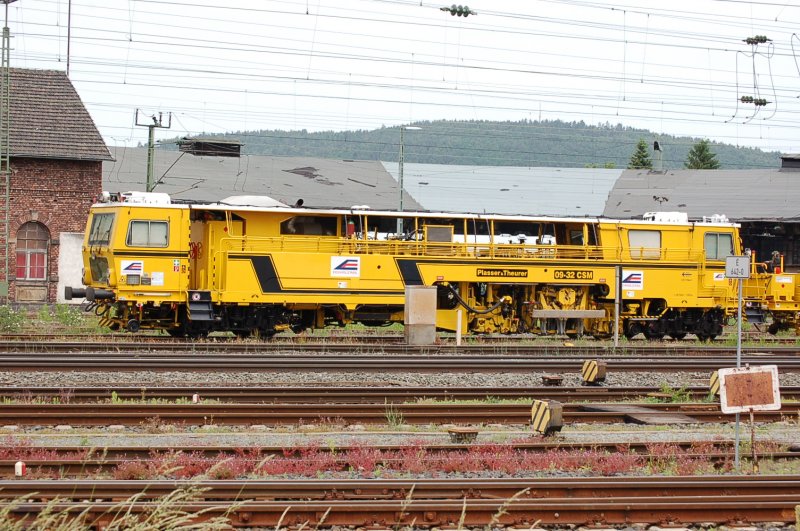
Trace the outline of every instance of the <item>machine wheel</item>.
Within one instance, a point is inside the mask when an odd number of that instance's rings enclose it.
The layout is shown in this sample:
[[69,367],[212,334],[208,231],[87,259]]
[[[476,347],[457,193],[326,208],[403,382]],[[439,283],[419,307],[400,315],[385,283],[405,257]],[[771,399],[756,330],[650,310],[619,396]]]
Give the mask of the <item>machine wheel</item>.
[[661,340],[666,335],[659,323],[656,321],[654,322],[648,322],[644,327],[643,333],[645,337],[649,340]]
[[627,322],[623,332],[625,337],[630,340],[639,334],[643,332],[642,326],[636,322]]
[[269,340],[277,333],[274,329],[259,329],[257,330],[256,331],[256,337],[260,339]]

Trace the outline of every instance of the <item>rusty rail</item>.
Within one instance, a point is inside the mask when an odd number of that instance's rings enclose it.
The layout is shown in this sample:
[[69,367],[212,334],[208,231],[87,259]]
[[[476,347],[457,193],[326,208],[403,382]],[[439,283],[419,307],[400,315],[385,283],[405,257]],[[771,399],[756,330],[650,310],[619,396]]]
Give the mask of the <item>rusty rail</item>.
[[[8,402],[35,403],[52,403],[107,402],[112,400],[139,401],[159,400],[166,401],[191,400],[196,393],[200,399],[237,403],[393,403],[428,401],[499,400],[515,400],[536,398],[566,402],[591,402],[641,399],[649,397],[669,401],[673,395],[658,387],[613,387],[591,386],[569,387],[548,386],[526,387],[395,387],[389,386],[331,387],[324,386],[227,386],[163,387],[120,387],[116,386],[100,387],[0,387],[0,398]],[[709,394],[709,386],[691,386],[679,390],[681,395],[696,400],[705,400]],[[785,400],[800,400],[800,387],[781,387],[781,397]]]
[[[197,482],[165,481],[0,481],[0,490],[7,499],[25,499],[11,511],[17,518],[38,513],[49,500],[60,499],[54,508],[78,513],[84,510],[95,523],[109,522],[121,505],[129,505],[132,512],[139,513],[152,508],[158,498],[187,485],[206,490],[198,495],[198,501],[181,508],[189,511],[210,509],[203,517],[225,514],[234,502],[240,503],[229,515],[233,526],[319,525],[394,526],[415,524],[419,526],[473,525],[556,525],[560,524],[609,525],[640,523],[683,525],[702,522],[719,524],[771,522],[794,522],[794,507],[800,503],[800,480],[799,476],[731,477],[648,477],[521,479],[384,480],[210,481]],[[108,500],[124,500],[139,495],[138,502],[121,503]]]
[[[393,418],[404,424],[502,424],[521,425],[529,423],[531,412],[528,404],[463,404],[455,403],[409,404],[212,404],[203,402],[196,404],[8,404],[0,408],[0,424],[33,426],[66,425],[94,426],[121,425],[139,425],[146,422],[173,423],[188,425],[222,425],[371,424],[386,425]],[[624,408],[645,407],[652,422],[657,422],[661,416],[667,424],[678,414],[689,416],[696,422],[729,422],[732,417],[721,413],[718,404],[607,404],[607,410],[600,410],[601,404],[564,404],[563,423],[610,423],[637,422],[636,416]],[[756,421],[780,421],[786,416],[797,416],[797,410],[785,411],[760,411],[755,413]]]

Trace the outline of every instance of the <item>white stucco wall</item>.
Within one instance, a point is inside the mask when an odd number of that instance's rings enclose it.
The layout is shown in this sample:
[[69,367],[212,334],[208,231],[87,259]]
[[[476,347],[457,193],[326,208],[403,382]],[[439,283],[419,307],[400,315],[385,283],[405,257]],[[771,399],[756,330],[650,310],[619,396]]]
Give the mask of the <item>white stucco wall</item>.
[[79,288],[83,287],[82,278],[82,269],[83,265],[81,251],[84,236],[83,233],[74,233],[62,232],[60,235],[60,247],[58,265],[58,279],[57,302],[79,304],[83,299],[74,299],[71,301],[65,301],[64,296],[64,286],[71,286],[75,288]]

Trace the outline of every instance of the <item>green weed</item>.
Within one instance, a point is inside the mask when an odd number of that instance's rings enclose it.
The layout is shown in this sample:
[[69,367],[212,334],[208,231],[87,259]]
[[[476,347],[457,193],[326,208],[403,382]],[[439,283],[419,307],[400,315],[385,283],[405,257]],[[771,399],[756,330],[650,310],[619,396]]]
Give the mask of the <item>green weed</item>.
[[25,313],[15,309],[8,305],[0,305],[0,332],[11,333],[20,331],[27,320]]

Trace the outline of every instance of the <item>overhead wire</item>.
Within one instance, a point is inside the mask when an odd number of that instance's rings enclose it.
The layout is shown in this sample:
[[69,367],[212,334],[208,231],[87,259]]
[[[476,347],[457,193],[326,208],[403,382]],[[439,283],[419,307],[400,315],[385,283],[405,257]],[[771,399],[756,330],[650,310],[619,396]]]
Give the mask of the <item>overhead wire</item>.
[[[437,92],[447,92],[448,87],[421,87],[417,85],[415,80],[410,79],[406,79],[407,83],[389,83],[381,87],[381,85],[349,80],[348,82],[349,86],[378,87],[395,90],[403,91],[409,88],[409,82],[414,82],[414,90]],[[507,96],[508,92],[516,93],[516,100],[524,101],[526,92],[511,86],[508,90],[499,90],[500,86],[496,85],[496,90],[488,90],[492,85],[486,85],[487,89],[482,92],[472,88],[469,90],[459,92],[469,95],[491,95],[497,97],[503,96],[505,100],[515,95]],[[676,78],[672,79],[656,80],[656,78],[648,78],[648,84],[652,86],[673,87],[689,88],[695,86],[703,86],[706,88],[713,88],[714,84],[703,82],[705,83],[690,82]],[[359,60],[367,62],[374,62],[376,61],[388,64],[394,63],[401,64],[408,61],[402,59],[372,56],[368,55],[356,56],[352,54],[332,53],[328,56],[333,59],[340,59]],[[591,73],[583,74],[578,74],[570,72],[558,72],[536,71],[517,69],[516,73],[556,76],[560,76],[571,79],[580,79],[582,75],[587,79],[606,79],[613,80],[613,76],[606,77],[599,75],[596,76]],[[194,2],[175,2],[147,1],[141,3],[153,5],[174,5],[215,8],[219,6],[215,6]],[[482,110],[515,110],[512,106],[485,105],[480,103],[476,105],[472,103],[478,108]],[[515,72],[513,68],[503,70],[501,61],[494,61],[484,68],[488,71],[508,71]],[[171,47],[173,54],[175,46],[180,46],[180,44],[165,40],[158,41],[154,40],[151,44],[156,47],[163,46],[167,46]],[[151,71],[159,69],[169,73],[171,68],[167,66],[161,67],[152,64],[150,65],[137,65],[134,67],[140,69],[145,68]],[[83,84],[90,83],[97,84],[97,80],[89,80],[82,77],[89,75],[89,71],[83,70],[78,73],[77,81]],[[644,116],[636,113],[637,109],[634,107],[630,107],[630,111],[626,110],[621,117],[626,118],[643,118]],[[302,50],[293,51],[285,46],[276,51],[271,51],[268,53],[276,53],[284,55],[295,53],[304,54]],[[76,63],[85,66],[113,66],[116,64],[110,61],[104,65],[100,62],[85,61]],[[193,87],[182,84],[171,84],[161,84],[165,88],[174,88],[179,90],[183,90],[188,88],[201,89],[197,86]],[[241,72],[232,71],[215,73],[221,79],[232,76],[246,76]],[[333,79],[312,79],[316,83],[320,83],[334,85],[341,85],[343,82]],[[196,72],[197,75],[190,74],[186,79],[209,79],[210,73]],[[361,17],[351,17],[346,20],[367,20],[387,22],[386,17],[379,18]],[[300,96],[309,98],[322,99],[336,98],[338,96],[328,96],[308,93],[310,94]],[[419,62],[428,66],[442,67],[451,66],[447,62],[443,61],[425,63]],[[432,106],[449,106],[432,101],[415,102],[415,105]],[[494,27],[490,27],[477,30],[468,27],[465,31],[490,31],[495,32],[503,30]],[[263,91],[262,94],[285,95],[290,95],[290,91]],[[686,112],[689,107],[693,106],[691,103],[685,101],[680,103],[683,110],[683,115],[692,115]],[[776,121],[774,124],[776,128],[787,127],[791,126],[788,120],[782,122]],[[347,98],[350,99],[364,102],[368,102],[372,99],[354,95]],[[132,77],[130,85],[142,87],[151,85],[136,82],[136,77]],[[259,9],[255,10],[248,8],[239,8],[251,12],[275,12],[275,10],[267,10]],[[550,103],[555,103],[560,100],[555,97],[556,90],[551,90]],[[604,96],[599,92],[590,95],[593,99],[602,101]],[[458,67],[475,68],[482,68],[479,66],[465,64],[461,62]],[[695,114],[696,118],[695,123],[704,123],[700,117],[704,115],[699,112]],[[614,117],[613,113],[609,112],[607,113],[597,113],[601,117]],[[585,94],[576,93],[568,95],[574,98],[585,97]],[[681,113],[667,110],[668,113],[672,112],[676,116],[675,121],[684,121],[678,117]],[[194,49],[198,49],[197,40],[193,43],[185,45]],[[207,49],[216,49],[220,51],[227,51],[225,47],[207,47]],[[541,99],[540,95],[535,92],[528,92],[527,94],[532,97],[535,95]],[[573,32],[568,38],[579,38],[579,36]],[[539,36],[553,36],[553,34],[547,33],[540,33]],[[613,101],[613,95],[605,96],[609,101]],[[694,107],[702,108],[702,102],[698,102]],[[654,46],[653,42],[647,39],[648,46]],[[171,71],[171,77],[175,77],[175,71],[173,68]],[[473,87],[480,87],[481,83],[473,83]],[[127,61],[125,63],[129,69],[132,63]],[[212,88],[203,88],[204,91],[216,90]],[[405,103],[398,99],[395,103],[398,104]],[[398,23],[404,23],[409,24],[411,23],[403,20]],[[237,44],[234,40],[230,46],[236,46]],[[612,26],[602,26],[603,29],[608,29]],[[644,106],[637,110],[644,112]],[[792,110],[787,110],[789,114],[796,112]],[[581,111],[571,113],[577,116]],[[706,123],[711,123],[714,121],[706,119]],[[291,5],[291,2],[283,2],[283,4]],[[664,99],[656,95],[654,99]],[[225,6],[225,9],[234,8],[231,6]],[[287,78],[286,81],[297,81]],[[723,46],[720,51],[727,50]],[[564,91],[560,91],[560,95],[564,95]],[[442,26],[440,23],[433,26]],[[227,89],[219,89],[219,91],[224,91]],[[566,97],[561,99],[566,102]],[[512,15],[507,18],[515,18]],[[709,50],[705,46],[703,50]],[[560,54],[552,54],[557,57]],[[718,85],[721,89],[724,85]],[[649,29],[647,35],[651,34]],[[788,90],[788,86],[787,88],[779,90]],[[232,92],[228,88],[227,92]],[[328,15],[318,15],[321,16],[330,16]],[[653,35],[657,34],[654,30]],[[88,31],[90,28],[84,28]],[[669,35],[667,32],[663,35]],[[87,36],[83,38],[88,40]],[[686,123],[692,122],[687,120]],[[399,80],[403,80],[402,76]],[[137,39],[142,38],[137,36]]]

